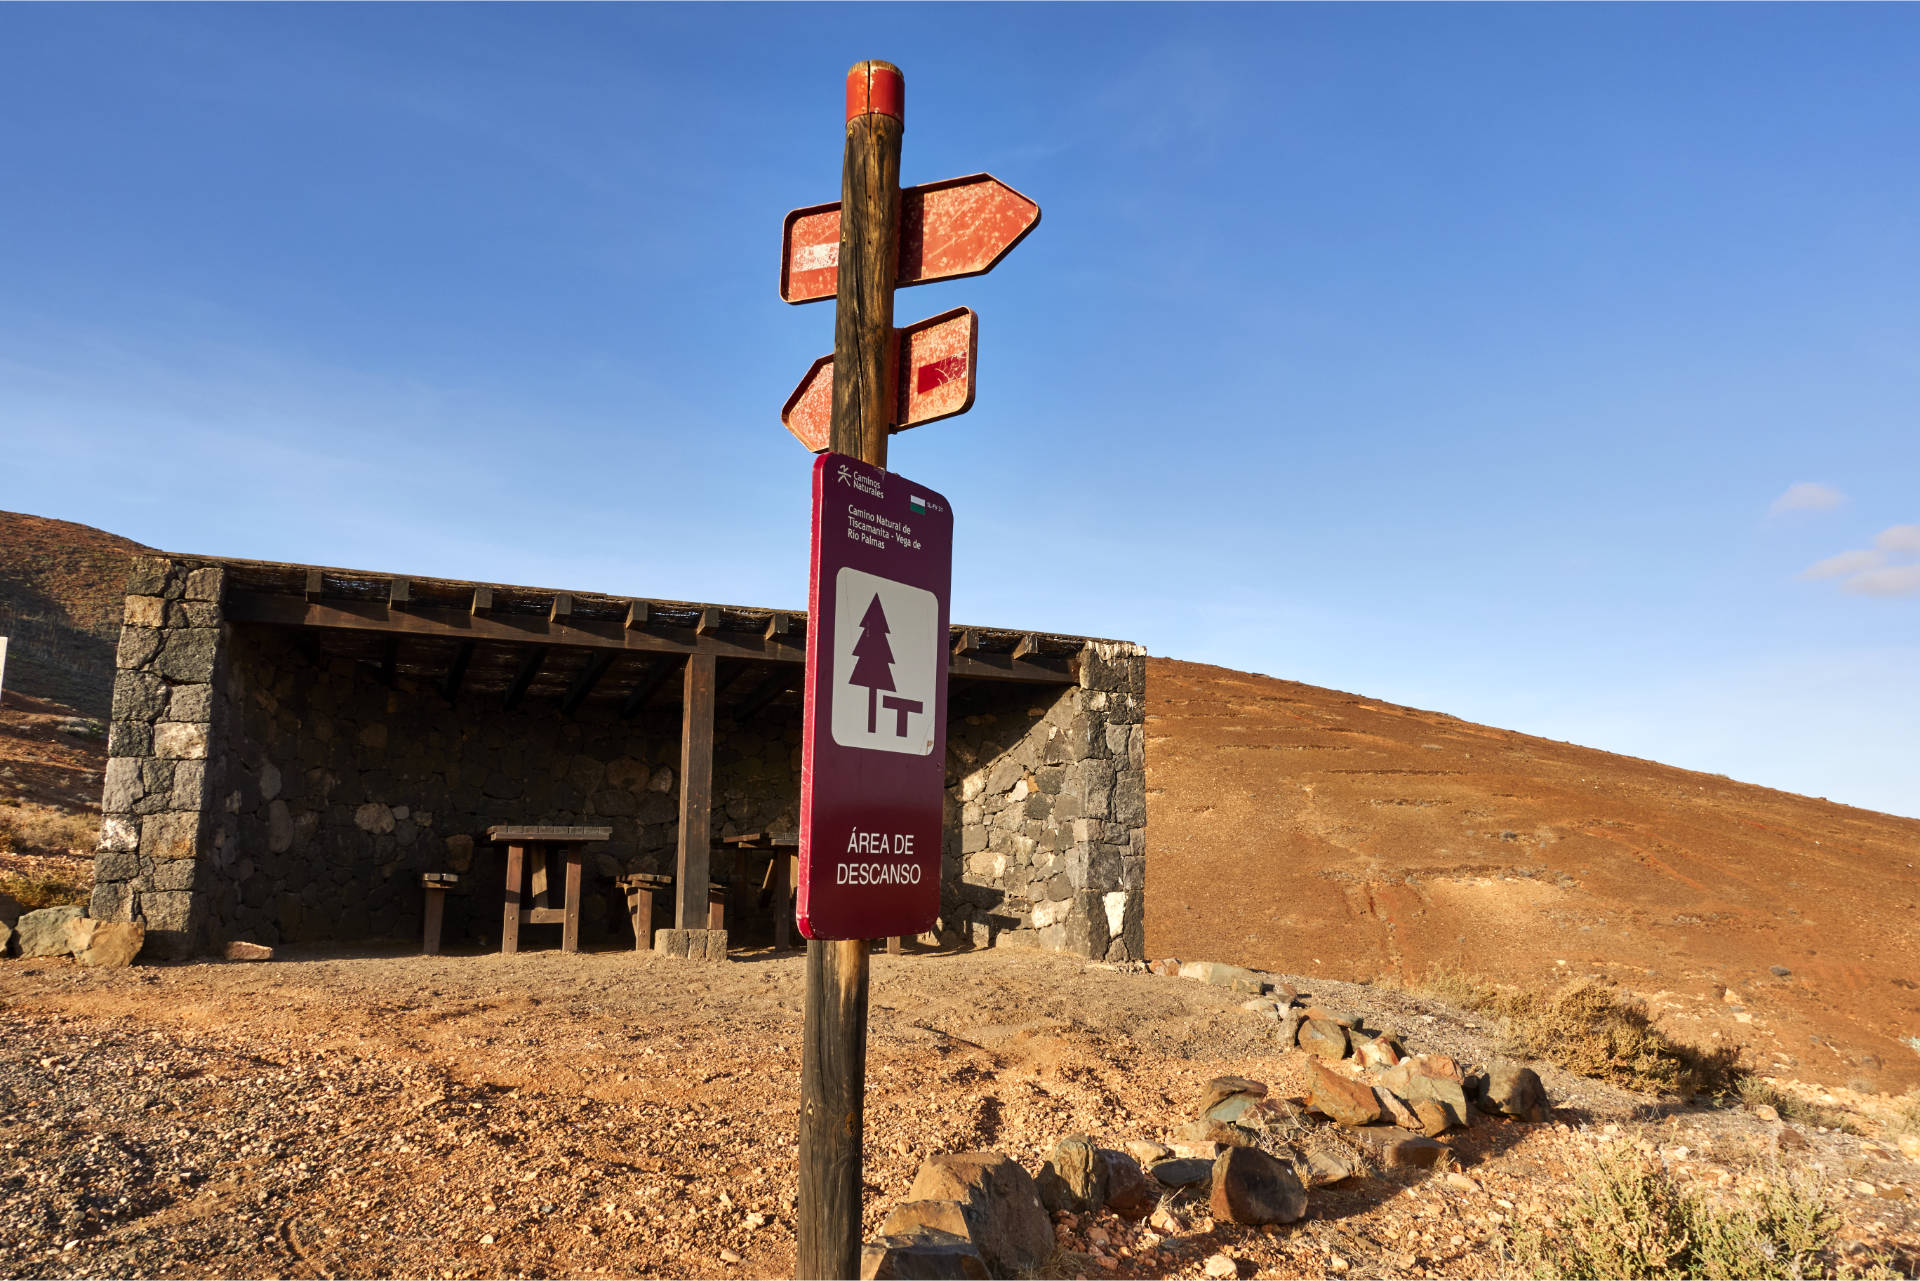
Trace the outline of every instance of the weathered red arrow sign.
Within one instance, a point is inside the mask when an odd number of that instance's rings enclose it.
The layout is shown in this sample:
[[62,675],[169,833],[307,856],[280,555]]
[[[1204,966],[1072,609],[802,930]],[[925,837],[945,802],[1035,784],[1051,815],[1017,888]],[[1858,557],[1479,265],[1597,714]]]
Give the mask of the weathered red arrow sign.
[[[1038,204],[984,172],[901,190],[898,287],[983,274],[995,266],[1038,224],[1041,214]],[[841,207],[838,201],[792,211],[784,220],[781,295],[789,303],[811,302],[836,296]]]
[[[894,432],[966,412],[974,402],[979,320],[973,309],[961,307],[895,331],[895,378],[897,406]],[[833,355],[817,359],[782,408],[782,424],[813,453],[823,452],[830,446],[833,403]]]

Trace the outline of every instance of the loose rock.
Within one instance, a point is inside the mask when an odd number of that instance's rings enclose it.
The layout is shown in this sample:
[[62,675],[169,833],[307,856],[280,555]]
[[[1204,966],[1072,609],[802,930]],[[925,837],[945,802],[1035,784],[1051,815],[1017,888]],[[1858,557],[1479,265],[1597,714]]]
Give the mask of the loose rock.
[[65,956],[70,950],[67,928],[68,924],[83,917],[84,909],[73,904],[42,909],[20,915],[15,925],[20,955],[25,958]]
[[76,959],[81,966],[103,968],[119,968],[131,965],[143,947],[147,930],[143,921],[124,922],[97,922],[86,946],[75,951]]
[[85,951],[91,944],[94,935],[101,925],[100,921],[83,916],[66,922],[63,952],[77,955]]
[[1537,1074],[1531,1068],[1503,1063],[1489,1067],[1483,1105],[1485,1109],[1532,1122],[1544,1122],[1550,1119],[1551,1112],[1544,1088]]
[[985,1281],[992,1274],[974,1243],[964,1239],[930,1235],[886,1235],[862,1245],[861,1274],[863,1281]]
[[1173,1155],[1171,1149],[1163,1144],[1146,1140],[1129,1140],[1122,1145],[1123,1149],[1144,1167],[1150,1166]]
[[226,944],[224,951],[225,959],[237,961],[266,961],[274,959],[275,951],[273,947],[243,940],[235,940]]
[[922,1163],[907,1197],[909,1201],[959,1201],[970,1237],[992,1275],[1006,1276],[1035,1268],[1055,1251],[1053,1228],[1031,1176],[1018,1163],[997,1152],[976,1152],[937,1155]]
[[1383,1164],[1389,1167],[1430,1168],[1451,1151],[1446,1145],[1430,1138],[1391,1126],[1370,1126],[1355,1130],[1355,1135],[1370,1145],[1380,1154]]
[[1350,1128],[1372,1125],[1381,1119],[1381,1107],[1372,1087],[1365,1083],[1348,1079],[1317,1061],[1309,1061],[1309,1107]]
[[1298,1043],[1301,1048],[1314,1055],[1331,1060],[1336,1060],[1346,1057],[1349,1049],[1348,1031],[1341,1025],[1327,1020],[1315,1018],[1310,1016],[1301,1024],[1298,1031]]
[[1106,1166],[1106,1207],[1125,1218],[1137,1221],[1149,1215],[1159,1200],[1159,1192],[1149,1180],[1138,1163],[1127,1153],[1102,1148],[1099,1153]]
[[1257,1144],[1258,1138],[1254,1131],[1240,1125],[1204,1118],[1199,1118],[1182,1124],[1172,1134],[1175,1149],[1213,1144],[1237,1147],[1249,1147]]
[[1213,1162],[1209,1160],[1176,1157],[1160,1161],[1151,1166],[1148,1171],[1151,1177],[1165,1186],[1174,1188],[1189,1187],[1207,1182],[1211,1176]]
[[1307,1203],[1306,1190],[1290,1167],[1265,1152],[1250,1148],[1232,1148],[1220,1155],[1212,1171],[1210,1207],[1215,1220],[1251,1226],[1293,1222],[1305,1216]]
[[1041,1202],[1048,1210],[1081,1213],[1098,1210],[1105,1204],[1107,1193],[1107,1170],[1105,1160],[1086,1135],[1069,1135],[1056,1144],[1036,1180]]
[[1199,1113],[1204,1115],[1217,1104],[1236,1095],[1247,1095],[1256,1098],[1265,1097],[1269,1092],[1269,1087],[1264,1083],[1240,1076],[1228,1075],[1210,1079],[1204,1088]]
[[1342,1182],[1359,1172],[1352,1162],[1347,1158],[1322,1149],[1313,1149],[1307,1153],[1306,1162],[1310,1183],[1315,1186]]
[[1218,1281],[1238,1276],[1238,1263],[1224,1253],[1216,1253],[1207,1259],[1204,1266],[1205,1275]]

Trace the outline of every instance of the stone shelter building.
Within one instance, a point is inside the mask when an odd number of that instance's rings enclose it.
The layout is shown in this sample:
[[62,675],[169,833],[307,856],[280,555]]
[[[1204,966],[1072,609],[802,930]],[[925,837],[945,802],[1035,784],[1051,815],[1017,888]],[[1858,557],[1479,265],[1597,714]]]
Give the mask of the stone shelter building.
[[[756,830],[796,839],[806,615],[773,610],[641,599],[226,559],[150,555],[133,562],[119,647],[91,915],[104,920],[144,919],[151,954],[178,958],[217,950],[227,942],[314,943],[418,936],[425,872],[461,872],[463,889],[447,902],[446,928],[453,942],[497,943],[504,895],[504,854],[484,837],[491,824],[606,825],[613,837],[589,848],[584,928],[614,937],[626,928],[613,877],[646,871],[705,881],[711,840]],[[1126,642],[955,626],[949,670],[948,792],[939,941],[950,946],[1018,944],[1118,960],[1142,958],[1145,878],[1144,651]]]

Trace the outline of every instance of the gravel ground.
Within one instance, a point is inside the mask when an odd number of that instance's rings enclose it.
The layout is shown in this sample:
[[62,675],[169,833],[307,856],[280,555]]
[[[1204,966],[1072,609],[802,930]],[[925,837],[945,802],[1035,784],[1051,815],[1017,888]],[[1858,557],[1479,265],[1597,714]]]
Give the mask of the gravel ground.
[[[0,1273],[9,1276],[785,1276],[791,1273],[802,962],[763,954],[715,967],[614,951],[568,956],[539,951],[513,956],[308,956],[262,964],[214,963],[100,972],[49,961],[0,964]],[[1036,1168],[1055,1139],[1082,1130],[1108,1143],[1161,1138],[1190,1115],[1207,1078],[1234,1071],[1298,1095],[1305,1077],[1302,1055],[1279,1048],[1272,1025],[1219,989],[1035,953],[874,957],[866,1173],[869,1236],[930,1153],[991,1146]],[[1484,1121],[1457,1138],[1458,1171],[1380,1172],[1313,1193],[1307,1221],[1267,1233],[1211,1223],[1202,1204],[1169,1205],[1179,1221],[1129,1226],[1110,1216],[1061,1225],[1060,1275],[1199,1276],[1208,1256],[1225,1251],[1245,1276],[1496,1276],[1506,1223],[1553,1214],[1595,1144],[1641,1143],[1707,1189],[1735,1189],[1772,1159],[1775,1127],[1742,1112],[1672,1107],[1542,1069],[1558,1110],[1554,1125]],[[1801,1162],[1827,1178],[1846,1207],[1848,1238],[1875,1249],[1920,1243],[1917,1168],[1888,1140],[1810,1131]],[[1495,1033],[1406,994],[1325,982],[1301,986],[1400,1031],[1412,1047],[1480,1062]],[[1293,1137],[1302,1146],[1349,1147],[1341,1131],[1317,1125]]]

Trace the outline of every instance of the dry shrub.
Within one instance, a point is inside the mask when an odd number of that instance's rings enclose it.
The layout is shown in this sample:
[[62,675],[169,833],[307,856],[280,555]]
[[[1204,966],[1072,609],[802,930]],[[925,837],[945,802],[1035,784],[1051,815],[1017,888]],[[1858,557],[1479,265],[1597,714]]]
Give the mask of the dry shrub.
[[1673,1040],[1654,1027],[1644,1003],[1596,979],[1576,980],[1549,996],[1530,992],[1500,993],[1490,1007],[1507,1018],[1511,1033],[1529,1057],[1543,1058],[1577,1073],[1628,1087],[1686,1096],[1701,1092],[1721,1093],[1733,1085],[1737,1050],[1730,1048],[1706,1051]]
[[1510,1228],[1502,1250],[1515,1273],[1540,1278],[1794,1278],[1846,1276],[1835,1247],[1841,1219],[1821,1186],[1810,1177],[1776,1168],[1768,1172],[1763,1185],[1727,1207],[1717,1206],[1680,1183],[1663,1167],[1628,1149],[1599,1153],[1577,1180],[1573,1202],[1554,1229]]
[[24,802],[10,805],[0,805],[0,853],[59,855],[74,853],[92,854],[98,842],[99,822],[97,815]]
[[1771,1106],[1783,1120],[1830,1128],[1857,1135],[1864,1132],[1856,1120],[1841,1109],[1818,1104],[1777,1088],[1765,1080],[1749,1074],[1741,1074],[1734,1084],[1734,1091],[1746,1107]]
[[12,900],[21,912],[56,906],[89,904],[91,886],[56,876],[22,874],[13,872],[0,872],[0,900]]
[[1597,978],[1578,979],[1549,994],[1497,986],[1465,973],[1436,965],[1408,987],[1418,994],[1463,1009],[1499,1016],[1506,1023],[1509,1056],[1547,1061],[1575,1073],[1635,1089],[1683,1095],[1724,1091],[1734,1084],[1737,1049],[1704,1051],[1673,1040],[1655,1028],[1644,1004]]

